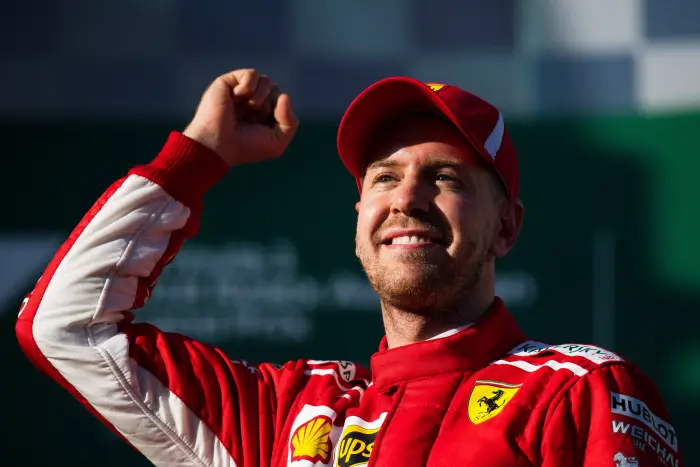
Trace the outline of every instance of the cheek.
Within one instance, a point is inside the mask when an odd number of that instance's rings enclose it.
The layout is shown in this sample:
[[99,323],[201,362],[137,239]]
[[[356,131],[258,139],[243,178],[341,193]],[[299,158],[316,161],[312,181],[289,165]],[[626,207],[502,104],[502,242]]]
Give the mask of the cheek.
[[378,203],[362,202],[359,206],[358,212],[357,231],[358,237],[363,240],[370,238],[372,234],[376,231],[383,221],[383,211]]
[[449,198],[436,201],[437,206],[452,232],[453,236],[457,238],[471,237],[473,231],[477,229],[477,217],[474,204],[465,200]]

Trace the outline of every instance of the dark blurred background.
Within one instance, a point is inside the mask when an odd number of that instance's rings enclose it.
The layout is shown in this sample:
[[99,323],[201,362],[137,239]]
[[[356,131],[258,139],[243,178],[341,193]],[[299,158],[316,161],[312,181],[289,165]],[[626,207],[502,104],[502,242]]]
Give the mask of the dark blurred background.
[[377,300],[354,257],[355,186],[338,159],[334,145],[338,119],[352,98],[375,79],[404,73],[425,81],[453,83],[481,95],[503,109],[520,156],[526,224],[516,249],[498,265],[498,291],[532,338],[558,343],[579,342],[603,345],[637,362],[656,381],[667,402],[689,466],[700,466],[695,436],[700,436],[700,212],[698,189],[700,174],[700,2],[696,0],[381,0],[206,0],[3,0],[0,18],[0,137],[5,147],[0,192],[5,207],[0,222],[0,349],[3,355],[0,464],[12,466],[141,466],[147,464],[28,363],[17,346],[13,326],[20,303],[63,238],[110,182],[156,154],[171,129],[183,129],[205,87],[215,76],[235,68],[254,67],[271,76],[290,93],[303,125],[284,159],[236,170],[209,194],[201,231],[168,269],[140,318],[221,346],[233,357],[280,362],[301,357],[368,361],[383,334]]

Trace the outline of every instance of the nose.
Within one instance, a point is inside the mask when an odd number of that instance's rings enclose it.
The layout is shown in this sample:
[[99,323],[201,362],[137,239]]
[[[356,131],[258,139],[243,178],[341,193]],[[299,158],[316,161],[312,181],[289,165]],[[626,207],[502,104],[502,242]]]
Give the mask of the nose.
[[402,214],[409,217],[415,217],[417,213],[427,213],[432,199],[431,189],[420,182],[417,177],[405,177],[398,186],[394,188],[391,209],[392,214]]

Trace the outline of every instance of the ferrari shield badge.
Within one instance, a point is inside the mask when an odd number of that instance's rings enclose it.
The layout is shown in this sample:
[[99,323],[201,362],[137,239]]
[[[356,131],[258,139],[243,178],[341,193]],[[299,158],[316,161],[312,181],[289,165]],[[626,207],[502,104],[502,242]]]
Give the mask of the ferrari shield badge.
[[437,92],[441,90],[447,86],[446,84],[430,82],[426,83],[425,83],[429,88],[435,92]]
[[513,398],[520,388],[522,384],[514,385],[501,382],[489,381],[476,381],[471,393],[468,404],[468,414],[471,421],[475,424],[479,424],[498,415],[509,401]]

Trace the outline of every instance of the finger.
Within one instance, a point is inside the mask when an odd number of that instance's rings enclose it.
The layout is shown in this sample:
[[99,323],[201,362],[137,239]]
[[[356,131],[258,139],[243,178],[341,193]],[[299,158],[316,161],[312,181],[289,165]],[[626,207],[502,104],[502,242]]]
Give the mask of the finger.
[[256,89],[253,94],[250,98],[248,102],[253,108],[257,108],[266,102],[272,88],[272,84],[270,79],[266,75],[262,75],[258,80]]
[[212,85],[215,83],[220,82],[233,89],[240,84],[240,80],[242,75],[245,70],[235,70],[228,73],[221,75],[216,79]]
[[281,94],[277,100],[274,110],[274,116],[277,123],[274,128],[276,139],[287,142],[292,140],[298,126],[298,120],[294,113],[289,96],[286,94]]
[[273,84],[270,89],[269,93],[266,99],[261,106],[257,108],[257,111],[266,125],[273,127],[277,124],[274,114],[274,110],[276,107],[278,99],[281,93],[280,88]]
[[238,98],[245,99],[250,98],[254,93],[257,87],[260,76],[255,70],[240,70],[237,72],[233,72],[236,83],[232,88],[234,96]]

